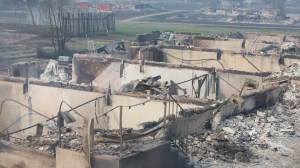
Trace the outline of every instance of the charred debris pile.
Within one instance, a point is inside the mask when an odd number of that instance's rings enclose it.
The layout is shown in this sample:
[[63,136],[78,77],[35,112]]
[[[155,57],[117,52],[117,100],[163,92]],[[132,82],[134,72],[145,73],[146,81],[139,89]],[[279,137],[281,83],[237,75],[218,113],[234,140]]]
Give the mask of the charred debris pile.
[[299,75],[300,69],[300,64],[296,63],[280,72],[271,74],[267,80],[269,81],[276,82],[283,88],[283,90],[274,106],[261,108],[256,110],[235,115],[225,119],[215,130],[208,129],[202,133],[198,133],[188,136],[186,147],[191,161],[196,165],[200,165],[204,167],[208,166],[219,167],[225,163],[237,163],[239,162],[260,165],[269,160],[274,156],[278,157],[278,159],[282,158],[293,157],[297,152],[292,148],[293,144],[288,143],[295,141],[300,135],[299,115],[300,91]]

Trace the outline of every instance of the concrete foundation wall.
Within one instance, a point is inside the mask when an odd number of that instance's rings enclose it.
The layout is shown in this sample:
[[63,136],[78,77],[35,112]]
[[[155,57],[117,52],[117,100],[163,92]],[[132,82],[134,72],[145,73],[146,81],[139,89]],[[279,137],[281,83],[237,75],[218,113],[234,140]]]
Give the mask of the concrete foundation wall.
[[[92,162],[91,160],[92,164],[92,168],[117,168],[121,167],[118,165],[120,164],[118,159],[117,157],[109,156],[92,156]],[[67,166],[66,168],[68,168]]]
[[[31,108],[39,112],[48,117],[56,116],[59,110],[60,103],[63,99],[72,106],[74,107],[82,103],[95,98],[95,97],[103,95],[99,93],[97,93],[80,91],[60,88],[51,87],[35,85],[29,85],[28,92],[27,94],[23,94],[23,83],[18,83],[12,82],[0,81],[0,98],[1,102],[6,99],[12,99],[18,101],[23,104],[27,106],[31,106]],[[8,101],[4,104],[2,113],[0,117],[0,131],[7,129],[11,132],[15,131],[46,120],[46,118],[36,114],[33,112],[11,101]],[[93,103],[78,109],[78,110],[82,115],[87,116],[94,117],[95,108]],[[34,134],[35,132],[35,127],[26,131],[21,132],[16,135],[23,137]],[[77,115],[73,111],[73,115],[78,122],[74,123],[78,126],[83,124],[83,119]],[[62,105],[62,110],[66,110],[68,109],[66,105]],[[48,123],[54,124],[52,121]]]
[[254,55],[245,55],[244,57],[240,54],[229,52],[222,52],[221,62],[223,63],[226,68],[235,70],[239,70],[247,72],[260,72],[258,71],[265,72],[276,72],[280,71],[279,59],[279,55],[264,56]]
[[71,168],[69,167],[76,168],[83,168],[87,167],[87,162],[83,153],[81,153],[73,151],[60,148],[57,148],[56,151],[56,168]]
[[[161,76],[160,82],[173,80],[176,83],[184,81],[190,79],[194,78],[196,74],[196,76],[200,76],[208,73],[208,71],[202,70],[179,69],[175,68],[168,68],[161,66],[154,66],[144,65],[144,72],[140,72],[140,64],[131,64],[125,63],[124,67],[123,76],[124,77],[120,78],[120,63],[114,62],[116,63],[111,63],[109,67],[105,71],[95,78],[92,82],[93,85],[102,88],[108,87],[110,83],[113,90],[118,90],[123,85],[131,81],[141,79],[152,76],[153,77],[159,75]],[[194,93],[192,89],[192,82],[188,82],[180,85],[180,87],[187,89],[187,93],[192,96]],[[201,91],[203,93],[206,91],[204,86]],[[210,93],[211,98],[215,98],[213,94],[214,93]],[[196,88],[196,82],[194,86]],[[200,96],[204,98],[204,95]]]
[[246,33],[243,33],[244,39],[245,37],[246,42],[249,41],[261,43],[259,42],[265,42],[281,44],[284,40],[285,35],[283,34],[278,34],[262,33],[248,32],[244,32]]
[[[164,54],[164,62],[169,63],[194,65],[200,67],[204,67],[209,68],[214,67],[218,69],[224,69],[241,71],[250,72],[276,72],[280,71],[280,67],[279,62],[280,55],[244,55],[245,57],[244,59],[243,54],[230,51],[222,51],[218,59],[218,52],[216,51],[193,50],[189,49],[181,49],[165,48],[161,50],[163,50]],[[295,62],[300,62],[300,59],[294,58],[291,62],[290,58],[284,58],[285,66],[288,66]],[[212,60],[204,60],[206,59],[214,59]],[[193,61],[186,61],[188,60],[195,60]]]
[[[117,156],[104,156],[100,155],[94,156],[92,154],[92,167],[103,168],[186,168],[182,164],[178,157],[178,153],[172,154],[169,143],[164,143],[156,145],[154,143],[151,148],[144,150],[142,148],[140,152],[133,153],[135,154],[125,155],[121,158]],[[78,168],[87,167],[84,165],[85,161],[84,153],[81,153],[65,149],[58,148],[56,152],[56,168]],[[185,162],[185,160],[182,161]]]
[[[91,92],[76,90],[30,84],[27,95],[23,95],[23,84],[19,83],[0,81],[0,100],[8,99],[8,98],[19,101],[23,104],[30,106],[35,110],[50,118],[57,115],[61,101],[64,100],[73,107],[77,106],[83,103],[103,95],[102,93]],[[46,118],[35,114],[29,110],[18,105],[12,102],[8,102],[4,105],[0,120],[0,132],[8,127],[9,133],[46,120]],[[123,108],[123,127],[132,128],[137,129],[140,123],[148,121],[158,121],[159,118],[163,117],[164,107],[162,100],[153,100],[142,106],[138,106],[130,108]],[[114,107],[122,105],[126,106],[144,102],[148,99],[147,98],[116,95],[111,96],[112,106],[107,106],[104,99],[99,100],[99,106],[97,102],[95,109],[95,101],[77,109],[78,112],[84,116],[94,118],[96,114],[98,116],[111,109]],[[99,118],[99,123],[95,122],[95,128],[102,128],[119,129],[119,109],[115,109],[105,117]],[[75,117],[76,122],[69,125],[74,126],[79,126],[83,125],[83,118],[77,115],[73,112],[70,113]],[[23,137],[35,134],[36,129],[35,127],[17,134],[18,136]],[[180,104],[185,108],[199,107],[198,105],[185,103]],[[69,109],[66,105],[62,105],[62,111],[65,111]],[[52,120],[50,123],[53,124]]]
[[248,52],[252,53],[253,52],[258,52],[262,49],[270,46],[272,45],[269,43],[264,42],[250,41],[246,41],[245,44],[245,51]]
[[[92,81],[88,81],[95,86],[102,88],[108,88],[110,83],[113,90],[119,90],[120,86],[134,80],[142,79],[146,77],[153,76],[161,75],[162,79],[160,80],[161,82],[173,80],[175,83],[180,82],[191,79],[196,75],[199,76],[209,73],[212,69],[202,68],[198,68],[190,66],[190,68],[183,68],[179,65],[154,63],[148,62],[144,65],[144,72],[140,72],[140,65],[132,61],[131,63],[124,62],[124,69],[122,73],[123,77],[120,77],[120,71],[121,63],[117,61],[112,61],[108,67]],[[261,83],[263,77],[269,75],[264,73],[257,73],[257,71],[247,60],[241,57],[233,56],[232,57],[236,59],[232,62],[228,61],[232,55],[228,54],[224,58],[229,57],[225,60],[230,64],[240,65],[237,67],[243,69],[243,67],[250,69],[256,73],[248,73],[239,71],[221,70],[217,70],[217,75],[226,80],[226,82],[222,81],[222,79],[218,79],[219,81],[217,88],[218,95],[217,97],[211,88],[209,93],[209,98],[214,98],[223,99],[230,96],[234,93],[241,89],[244,83],[247,78],[253,79]],[[192,85],[191,81],[180,85],[180,87],[187,89],[187,93],[191,96],[195,96],[193,91]],[[248,60],[254,63],[259,59],[263,58],[266,60],[270,57],[246,56]],[[258,68],[266,68],[273,65],[272,62],[274,63],[277,58],[272,56],[272,60],[266,63],[265,65],[261,64]],[[205,83],[201,90],[200,98],[205,97],[205,89],[209,86],[213,85],[213,83]],[[81,58],[74,57],[75,62],[81,62]],[[79,73],[79,77],[74,78],[84,78],[85,76]],[[233,89],[229,84],[233,85],[238,89]],[[98,61],[98,64],[102,64],[102,61]],[[241,66],[241,61],[245,65]],[[274,66],[277,70],[279,67]],[[218,62],[216,63],[220,66]]]
[[243,48],[242,49],[244,39],[216,39],[212,40],[198,39],[194,39],[193,42],[193,46],[197,47],[206,48],[212,48],[216,49],[232,51],[237,52],[241,52]]
[[[170,130],[170,136],[176,136],[185,137],[191,134],[201,132],[205,129],[205,124],[210,121],[214,130],[214,125],[217,125],[221,123],[221,121],[229,117],[238,113],[245,112],[250,112],[261,107],[274,105],[278,99],[279,95],[283,89],[279,87],[275,87],[273,88],[268,88],[252,94],[243,96],[242,97],[236,96],[241,101],[233,101],[236,97],[231,97],[228,102],[221,107],[214,115],[215,109],[205,111],[201,110],[202,112],[199,111],[199,114],[196,113],[194,115],[177,119],[171,127]],[[198,110],[194,109],[195,113]],[[217,116],[220,115],[220,118]]]
[[[86,57],[88,58],[84,60],[79,61],[81,62],[73,61],[72,73],[72,80],[76,82],[77,83],[91,83],[92,80],[96,78],[95,77],[108,67],[110,63],[108,62],[102,62],[100,65],[97,60],[93,59],[92,57],[90,58]],[[80,76],[76,74],[81,74],[81,76]]]
[[139,52],[142,47],[140,46],[132,46],[128,45],[127,47],[125,44],[125,48],[128,53],[129,53],[131,61],[132,60],[138,60],[139,58]]
[[170,131],[170,136],[175,137],[179,136],[180,137],[184,137],[194,133],[196,133],[204,131],[205,126],[208,120],[209,121],[211,119],[212,115],[212,111],[205,111],[205,112],[195,115],[194,115],[190,117],[178,118],[175,123],[171,126]]
[[280,34],[275,34],[263,33],[259,33],[245,32],[247,33],[243,33],[243,35],[245,39],[245,48],[247,52],[253,52],[261,50],[263,48],[270,46],[271,44],[275,44],[280,45],[284,42],[285,36],[286,35]]
[[[265,77],[257,75],[238,74],[231,74],[222,72],[218,72],[218,82],[217,87],[219,92],[218,93],[217,98],[222,100],[230,96],[233,94],[239,94],[240,90],[241,92],[242,87],[246,80],[247,79],[251,79],[256,81],[260,83],[260,85]],[[241,95],[248,94],[258,90],[250,90],[244,89],[243,94]],[[258,87],[261,88],[261,86]]]
[[40,72],[40,66],[35,62],[27,62],[25,63],[21,63],[13,64],[9,69],[9,76],[17,77],[30,78],[39,78]]
[[[243,55],[253,63],[261,72],[272,72],[280,70],[279,60],[280,56],[279,54],[267,55],[260,54],[260,50],[273,45],[280,46],[285,41],[289,42],[290,41],[299,46],[300,42],[300,37],[296,36],[286,36],[282,34],[254,33],[244,33],[245,40],[241,39],[193,39],[194,46],[190,48],[179,46],[170,46],[161,48],[162,52],[157,52],[157,49],[153,48],[149,50],[139,52],[140,48],[135,47],[135,52],[132,52],[132,59],[139,60],[144,59],[150,61],[162,62],[161,57],[163,57],[163,62],[167,63],[186,64],[209,68],[214,67],[218,69],[223,69],[222,63],[226,69],[251,72],[256,72],[258,71],[241,56]],[[256,55],[246,55],[243,53],[256,53]],[[290,60],[287,60],[285,65],[290,66]],[[300,62],[300,60],[293,59],[293,62]]]
[[163,54],[162,51],[156,48],[151,48],[151,49],[144,51],[140,51],[140,52],[136,58],[135,56],[135,60],[142,60],[151,61],[160,62],[164,62]]
[[[195,65],[201,67],[214,67],[219,68],[220,66],[217,62],[213,61],[206,61],[208,60],[203,61],[203,59],[217,59],[217,52],[215,51],[196,50],[178,49],[166,48],[163,48],[164,58],[164,62],[168,63],[183,64],[188,64]],[[200,60],[198,61],[185,61],[187,60]]]
[[[123,127],[128,128],[133,128],[135,129],[139,127],[137,126],[143,122],[152,121],[158,121],[159,118],[163,118],[164,114],[164,106],[163,101],[159,100],[156,100],[145,103],[145,105],[128,108],[129,107],[123,108]],[[148,99],[137,98],[125,96],[116,96],[116,95],[112,97],[113,103],[113,107],[120,105],[131,105],[141,103],[147,100]],[[109,116],[109,128],[116,129],[118,129],[119,113],[119,109],[115,109]],[[189,108],[202,107],[197,105],[191,104],[180,103],[180,105],[184,108]],[[169,109],[167,106],[167,111],[169,111]]]
[[[244,58],[243,58],[241,54],[233,52],[227,51],[223,51],[221,56],[219,62],[212,60],[209,61],[205,60],[201,61],[200,59],[213,59],[217,60],[217,52],[211,52],[186,50],[170,49],[164,49],[165,57],[165,62],[169,63],[184,64],[188,64],[195,65],[201,67],[214,67],[218,69],[223,69],[223,67],[227,69],[243,71],[250,72],[258,72],[258,70],[252,65]],[[279,56],[276,55],[272,56],[257,56],[249,55],[245,56],[248,60],[254,64],[259,70],[263,72],[267,72],[280,71],[279,61]],[[188,60],[192,60],[199,59],[199,61],[184,61],[170,57],[173,56],[183,59]]]
[[[31,98],[32,108],[43,113],[45,115],[50,117],[58,114],[61,101],[65,101],[73,107],[77,106],[85,102],[93,99],[97,97],[103,96],[103,94],[101,93],[90,92],[75,90],[60,88],[44,86],[29,84],[29,90],[28,94]],[[87,117],[95,117],[95,103],[90,103],[86,105],[77,109],[80,114]],[[70,125],[77,126],[83,125],[83,120],[84,119],[72,112],[71,114],[75,117],[77,121]],[[32,123],[40,122],[45,119],[40,117],[32,120]],[[105,103],[104,98],[98,101],[103,109]],[[62,107],[62,111],[70,109],[69,107],[64,104]],[[104,126],[103,125],[103,121],[101,121],[100,127]],[[102,109],[98,110],[96,111],[102,111]]]
[[120,160],[120,168],[182,168],[186,167],[181,165],[177,155],[173,156],[172,155],[170,149],[170,144],[168,143],[164,143],[166,144],[163,144],[153,148],[146,151],[142,151],[139,153],[129,156],[125,157]]
[[[56,151],[56,168],[83,168],[88,167],[85,165],[88,165],[87,160],[84,154],[79,152],[61,148],[57,148]],[[110,156],[97,156],[91,155],[91,167],[96,168],[119,168],[119,159],[118,157]]]
[[[146,77],[152,76],[153,77],[158,75],[162,75],[160,80],[161,82],[173,80],[176,84],[177,83],[196,77],[194,76],[199,76],[209,73],[206,71],[196,70],[168,68],[162,67],[145,66],[144,71],[145,72],[141,73],[139,71],[140,68],[139,65],[135,64],[128,64],[125,69],[124,72],[124,78],[122,78],[122,83],[124,84],[129,82],[133,80],[142,79]],[[187,82],[180,85],[180,87],[185,88],[187,88],[187,93],[192,96],[193,92],[191,82]],[[203,87],[202,92],[206,89]]]
[[286,67],[291,65],[295,63],[300,63],[300,56],[298,55],[299,56],[288,57],[284,58],[284,66],[286,66]]
[[268,88],[261,91],[261,93],[257,94],[251,94],[247,96],[243,96],[244,100],[245,100],[242,107],[239,110],[239,111],[246,112],[250,111],[254,109],[257,109],[264,106],[270,106],[274,105],[279,97],[280,92],[281,94],[282,88],[278,87],[276,88]]
[[[9,128],[9,131],[15,131],[20,128],[24,127],[28,121],[30,117],[29,115],[29,111],[21,107],[15,103],[13,102],[8,101],[3,104],[3,108],[0,117],[0,131],[3,131],[4,129]],[[16,83],[1,81],[0,84],[0,101],[2,102],[7,99],[13,99],[22,103],[23,104],[27,105],[28,100],[28,96],[24,95],[23,94],[23,84],[21,83]],[[22,119],[22,122],[17,120]],[[15,122],[17,122],[13,125],[11,124]],[[19,134],[23,134],[23,132]]]
[[0,167],[3,168],[39,168],[43,167],[48,168],[55,168],[55,158],[49,155],[35,151],[22,148],[18,148],[14,146],[11,146],[5,145],[0,142]]

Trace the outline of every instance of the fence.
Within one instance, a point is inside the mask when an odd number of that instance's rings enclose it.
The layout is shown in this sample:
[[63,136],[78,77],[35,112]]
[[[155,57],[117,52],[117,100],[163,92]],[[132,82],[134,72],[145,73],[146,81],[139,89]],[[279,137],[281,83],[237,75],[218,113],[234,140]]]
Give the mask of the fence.
[[65,13],[64,16],[64,22],[66,27],[67,33],[71,36],[83,36],[88,35],[105,34],[114,33],[115,31],[115,14],[112,12],[102,12],[98,13]]

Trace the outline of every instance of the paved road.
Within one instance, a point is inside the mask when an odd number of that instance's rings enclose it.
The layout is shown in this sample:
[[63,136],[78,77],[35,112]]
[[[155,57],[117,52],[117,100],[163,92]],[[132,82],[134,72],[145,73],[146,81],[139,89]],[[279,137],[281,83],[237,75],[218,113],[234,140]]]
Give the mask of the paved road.
[[120,21],[121,22],[126,22],[139,20],[145,18],[149,18],[157,16],[163,16],[176,13],[187,12],[184,10],[177,10],[175,11],[162,12],[158,13],[152,14],[140,16],[127,19]]
[[300,26],[290,25],[284,25],[268,24],[264,24],[246,23],[234,23],[218,21],[204,21],[198,20],[200,21],[180,20],[182,21],[174,20],[163,20],[165,21],[159,20],[154,20],[154,22],[174,23],[182,23],[200,25],[214,26],[218,27],[233,28],[249,28],[268,29],[275,29],[294,30],[299,30],[299,36],[300,34]]
[[[252,28],[263,29],[274,29],[295,30],[299,30],[299,36],[300,34],[300,25],[291,25],[271,24],[265,24],[245,23],[237,23],[218,21],[202,20],[184,19],[178,20],[180,19],[167,19],[170,18],[170,17],[180,13],[187,12],[183,10],[181,11],[176,11],[164,12],[153,14],[141,16],[136,17],[127,19],[120,22],[132,22],[136,21],[143,22],[158,22],[162,23],[185,24],[195,25],[212,26],[230,28],[249,28],[254,29]],[[141,20],[144,19],[146,20]]]

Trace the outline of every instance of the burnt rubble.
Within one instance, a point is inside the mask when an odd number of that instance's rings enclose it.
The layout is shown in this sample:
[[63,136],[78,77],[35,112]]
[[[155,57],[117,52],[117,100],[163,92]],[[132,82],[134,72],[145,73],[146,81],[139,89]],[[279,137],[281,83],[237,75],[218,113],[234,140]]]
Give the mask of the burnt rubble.
[[[300,137],[299,111],[300,97],[300,84],[290,82],[286,82],[280,85],[283,91],[275,105],[270,107],[265,107],[252,111],[245,111],[225,119],[213,130],[208,125],[205,130],[188,136],[183,146],[185,149],[190,162],[194,164],[194,167],[221,167],[228,164],[244,164],[248,165],[255,164],[262,164],[270,159],[266,154],[282,157],[288,157],[293,155],[296,151],[288,144],[284,141],[291,141]],[[119,143],[119,130],[111,130],[95,129],[94,147],[92,151],[94,154],[116,156],[127,155],[138,152],[143,148],[151,148],[151,145],[159,144],[165,141],[164,137],[158,135],[163,123],[163,118],[158,121],[148,122],[140,124],[143,130],[134,130],[130,128],[122,128],[124,144],[122,148]],[[48,123],[43,123],[43,126],[47,128],[47,134],[40,137],[28,135],[26,139],[16,139],[11,137],[12,141],[1,141],[7,144],[16,145],[33,149],[55,155],[55,148],[59,146],[65,149],[82,152],[83,148],[83,139],[82,132],[83,127],[72,128],[63,126],[61,134],[61,143],[59,143],[58,128]],[[299,78],[299,64],[294,64],[281,72],[275,73],[268,77],[273,82],[284,77],[288,80]],[[196,114],[194,109],[183,110],[181,116],[189,116]],[[177,119],[173,116],[168,116],[167,121],[171,122]],[[146,78],[152,82],[158,80],[158,78]],[[200,110],[198,113],[205,112]]]
[[[258,110],[232,116],[226,119],[219,125],[215,131],[207,130],[203,133],[189,136],[186,145],[190,159],[196,166],[194,167],[221,167],[229,163],[248,163],[258,165],[268,164],[271,159],[276,156],[275,160],[291,156],[298,152],[294,150],[293,145],[288,143],[296,141],[300,136],[299,122],[300,86],[299,84],[284,84],[280,87],[285,87],[285,91],[281,94],[277,103],[271,107],[264,107]],[[273,74],[269,77],[283,77],[281,76],[292,78],[299,77],[299,64],[295,64],[283,71],[283,72]],[[275,166],[277,161],[271,161]]]
[[271,79],[275,80],[279,78],[296,79],[300,79],[300,63],[295,63],[290,66],[286,68],[282,71],[271,74],[268,78],[268,79],[273,80]]
[[54,156],[55,154],[55,148],[61,145],[61,147],[70,149],[79,150],[82,148],[82,137],[79,132],[72,130],[74,129],[68,128],[62,128],[61,144],[59,144],[58,129],[58,128],[52,130],[48,129],[48,133],[40,137],[29,135],[25,139],[15,138],[11,138],[11,141],[1,141],[7,144],[11,144],[27,148],[29,148],[43,152],[50,154]]
[[154,95],[158,94],[162,94],[167,91],[167,86],[168,82],[164,82],[162,83],[159,81],[157,81],[161,79],[161,77],[160,75],[153,77],[147,77],[143,79],[139,80],[135,80],[128,83],[122,86],[121,85],[120,91],[123,92],[137,92],[150,94],[154,94]]
[[[81,134],[82,131],[80,127],[73,129],[65,127],[62,130],[61,138],[61,142],[59,145],[58,131],[50,131],[45,135],[38,137],[30,135],[26,137],[26,139],[13,138],[9,141],[1,140],[2,144],[14,145],[26,148],[28,148],[55,156],[55,152],[56,148],[60,146],[61,148],[68,149],[79,152],[82,152],[83,148],[83,137]],[[158,144],[163,142],[163,139],[159,138],[153,138],[156,134],[143,137],[136,139],[131,140],[126,142],[121,149],[118,140],[114,141],[110,139],[106,139],[102,137],[118,137],[118,130],[99,130],[95,133],[94,144],[94,148],[92,152],[98,155],[112,155],[119,156],[122,150],[122,155],[125,155],[137,152],[142,148],[150,147],[152,145]],[[125,135],[131,133],[124,133],[124,137]]]
[[[164,137],[162,137],[159,131],[162,128],[162,121],[159,121],[161,124],[139,130],[134,130],[131,128],[123,128],[123,138],[125,141],[121,149],[119,139],[119,130],[95,129],[94,140],[94,148],[92,152],[95,154],[100,155],[120,156],[135,153],[143,149],[151,148],[151,146],[159,144],[164,142]],[[83,126],[74,128],[68,127],[61,127],[61,137],[59,140],[59,132],[57,126],[51,126],[51,130],[49,126],[48,129],[47,134],[43,135],[40,137],[34,135],[30,135],[25,138],[27,139],[22,139],[14,137],[10,137],[10,140],[0,140],[3,144],[20,146],[21,147],[28,148],[55,156],[57,146],[58,147],[74,151],[81,152],[83,151]],[[50,125],[52,124],[44,123],[44,125]]]

